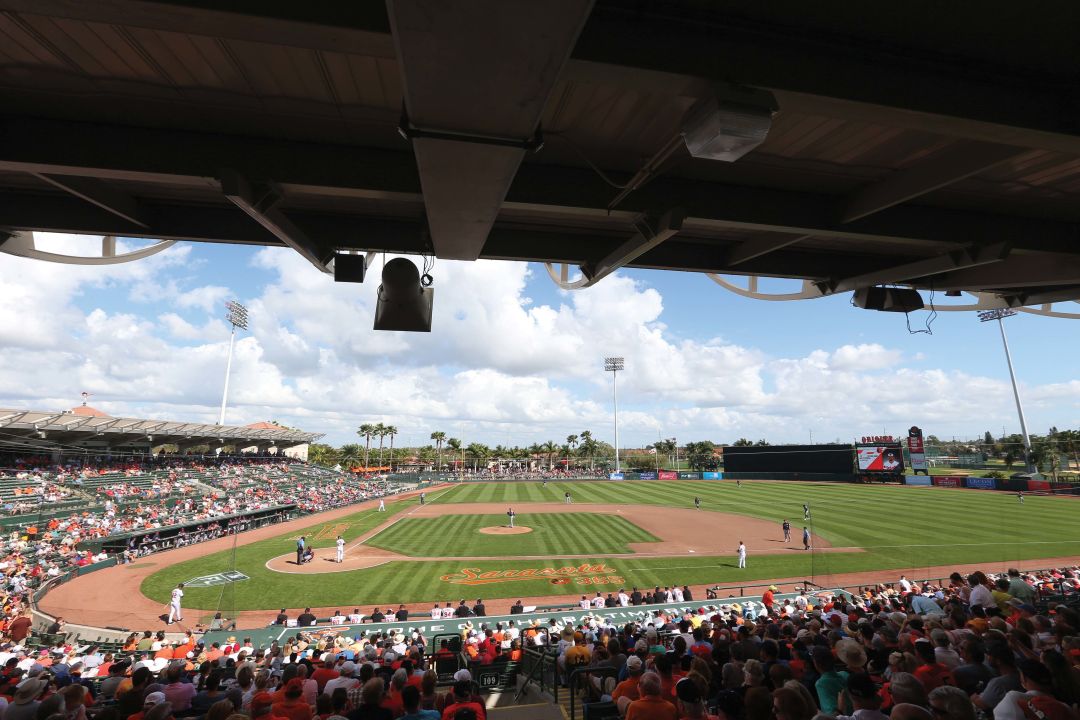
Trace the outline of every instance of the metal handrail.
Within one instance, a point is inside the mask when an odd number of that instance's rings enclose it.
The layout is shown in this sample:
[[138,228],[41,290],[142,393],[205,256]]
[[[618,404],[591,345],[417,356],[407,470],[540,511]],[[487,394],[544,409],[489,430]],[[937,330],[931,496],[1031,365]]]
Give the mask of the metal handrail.
[[578,678],[584,675],[598,675],[602,677],[618,677],[618,670],[611,667],[586,667],[576,669],[571,672],[568,679],[568,690],[570,697],[570,720],[576,720],[576,694]]
[[[530,682],[538,682],[540,692],[544,692],[546,688],[546,671],[548,665],[556,666],[558,652],[553,649],[526,648],[522,656],[522,665],[530,666],[522,684],[515,696],[515,702],[519,702]],[[552,689],[556,704],[557,702],[558,681],[556,676]]]

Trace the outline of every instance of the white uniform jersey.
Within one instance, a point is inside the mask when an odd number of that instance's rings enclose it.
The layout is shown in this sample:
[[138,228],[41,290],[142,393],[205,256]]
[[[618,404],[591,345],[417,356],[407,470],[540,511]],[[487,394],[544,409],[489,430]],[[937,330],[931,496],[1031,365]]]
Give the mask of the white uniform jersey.
[[171,603],[174,605],[179,605],[184,594],[182,590],[178,588],[174,588],[171,593]]

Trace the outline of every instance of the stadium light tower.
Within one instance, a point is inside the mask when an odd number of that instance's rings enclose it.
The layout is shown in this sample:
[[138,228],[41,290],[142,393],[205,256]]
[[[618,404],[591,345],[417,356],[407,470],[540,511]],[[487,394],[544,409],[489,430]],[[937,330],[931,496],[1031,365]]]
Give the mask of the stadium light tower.
[[226,319],[231,325],[230,341],[221,407],[218,425],[224,425],[228,391],[235,336],[237,328],[248,330],[248,319],[247,308],[234,300],[226,303],[227,312]]
[[619,446],[618,424],[617,385],[617,372],[624,369],[624,357],[606,357],[604,361],[604,366],[605,372],[612,372],[613,376],[614,423],[615,433],[615,473],[620,472]]
[[1025,417],[1019,393],[1006,334],[1003,323],[1003,319],[1017,314],[1015,310],[1008,308],[1000,308],[979,312],[978,317],[981,323],[997,320],[1003,343],[1015,401],[1020,422],[1025,455],[1024,460],[1027,473],[1033,471],[1031,460],[1031,445],[1026,425]]

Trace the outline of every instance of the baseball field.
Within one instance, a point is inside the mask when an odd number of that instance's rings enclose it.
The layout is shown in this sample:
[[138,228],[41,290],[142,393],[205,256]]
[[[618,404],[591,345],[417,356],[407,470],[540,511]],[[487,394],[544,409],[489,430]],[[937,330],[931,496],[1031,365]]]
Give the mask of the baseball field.
[[[460,597],[512,598],[615,591],[620,586],[693,585],[802,577],[811,579],[846,572],[890,569],[917,575],[919,568],[964,563],[1016,564],[1035,559],[1080,555],[1080,505],[1075,498],[1029,495],[1022,506],[1014,495],[985,491],[897,486],[763,482],[628,482],[474,483],[428,493],[424,507],[414,498],[388,502],[386,513],[367,508],[303,530],[317,551],[313,563],[295,565],[296,531],[177,563],[163,563],[142,581],[141,592],[151,599],[164,602],[175,583],[234,570],[249,578],[226,586],[188,587],[185,605],[205,609],[255,610],[285,607],[350,607],[455,600]],[[334,563],[333,544],[338,533],[347,541],[346,562]],[[735,548],[741,539],[748,547],[748,568],[736,568]],[[801,538],[804,525],[813,535],[813,550],[803,550]],[[792,522],[792,542],[783,542],[781,521]],[[512,534],[505,513],[511,505],[517,514]],[[803,520],[803,502],[811,506],[811,520]],[[564,504],[565,492],[571,492],[574,505]],[[693,498],[701,499],[701,510],[694,510]]]

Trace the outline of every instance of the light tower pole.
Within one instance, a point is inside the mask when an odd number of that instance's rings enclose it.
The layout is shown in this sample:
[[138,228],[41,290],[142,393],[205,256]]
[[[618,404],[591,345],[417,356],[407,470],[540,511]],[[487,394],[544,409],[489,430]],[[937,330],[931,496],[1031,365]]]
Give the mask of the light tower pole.
[[615,433],[615,473],[620,472],[619,446],[618,423],[617,384],[617,372],[624,369],[624,357],[606,357],[604,361],[604,366],[605,372],[612,372],[613,376],[614,425]]
[[226,303],[227,312],[226,319],[231,325],[230,340],[222,400],[218,425],[224,425],[229,383],[235,336],[237,328],[245,330],[248,328],[248,318],[247,309],[237,301],[233,300]]
[[1020,422],[1025,456],[1025,468],[1028,473],[1033,471],[1031,456],[1031,445],[1026,425],[1025,417],[1019,393],[1007,338],[1003,323],[1003,319],[1017,314],[1015,310],[1008,308],[1002,308],[979,312],[978,317],[981,323],[995,320],[998,322],[1006,357],[1013,393]]

